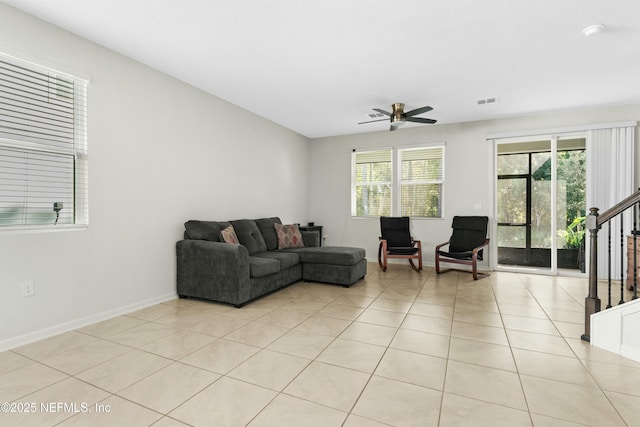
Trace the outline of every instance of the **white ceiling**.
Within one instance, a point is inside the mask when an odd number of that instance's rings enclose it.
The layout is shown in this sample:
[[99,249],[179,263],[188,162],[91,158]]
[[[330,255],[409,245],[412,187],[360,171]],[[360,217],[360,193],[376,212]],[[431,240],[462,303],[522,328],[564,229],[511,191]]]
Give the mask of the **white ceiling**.
[[[405,111],[430,104],[435,110],[420,116],[436,119],[441,124],[534,114],[538,112],[640,103],[640,0],[223,0],[4,0],[8,4],[114,50],[193,85],[310,138],[385,130],[390,126],[387,122],[358,125],[374,107],[390,111],[392,102],[406,103]],[[593,24],[604,24],[603,33],[585,38],[581,29]],[[478,106],[477,98],[498,97],[496,104]]]

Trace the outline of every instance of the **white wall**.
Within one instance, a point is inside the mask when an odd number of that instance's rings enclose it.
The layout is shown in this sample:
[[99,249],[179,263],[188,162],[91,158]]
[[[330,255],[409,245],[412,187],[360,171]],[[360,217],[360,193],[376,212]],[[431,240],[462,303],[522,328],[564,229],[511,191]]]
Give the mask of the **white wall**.
[[[445,125],[424,126],[401,129],[395,132],[384,131],[311,140],[310,155],[311,160],[310,199],[311,220],[323,225],[327,245],[347,245],[364,247],[370,260],[377,259],[379,219],[351,218],[350,211],[351,150],[357,149],[411,145],[445,141],[445,176],[444,219],[412,219],[413,236],[422,241],[423,256],[428,263],[434,263],[434,245],[447,241],[451,233],[451,222],[454,215],[486,215],[493,218],[493,143],[486,140],[487,134],[531,130],[537,130],[640,119],[640,105],[624,107],[550,113],[526,117]],[[639,139],[636,133],[636,183],[640,182],[640,159]],[[484,269],[489,264],[485,256]]]
[[[175,242],[182,238],[183,224],[188,219],[219,220],[279,215],[286,222],[306,222],[308,218],[308,139],[156,71],[0,3],[0,50],[23,53],[27,57],[90,77],[88,114],[90,202],[90,226],[84,231],[20,234],[0,233],[0,350],[12,347],[148,304],[175,296]],[[35,296],[26,298],[21,297],[20,282],[35,279]]]

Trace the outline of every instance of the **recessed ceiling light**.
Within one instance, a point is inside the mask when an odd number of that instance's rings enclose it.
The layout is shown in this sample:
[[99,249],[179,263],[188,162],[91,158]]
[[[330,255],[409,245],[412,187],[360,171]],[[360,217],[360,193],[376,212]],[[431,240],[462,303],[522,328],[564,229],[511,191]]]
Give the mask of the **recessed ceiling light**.
[[587,37],[598,34],[603,30],[604,26],[601,24],[597,24],[586,27],[582,30],[583,34]]

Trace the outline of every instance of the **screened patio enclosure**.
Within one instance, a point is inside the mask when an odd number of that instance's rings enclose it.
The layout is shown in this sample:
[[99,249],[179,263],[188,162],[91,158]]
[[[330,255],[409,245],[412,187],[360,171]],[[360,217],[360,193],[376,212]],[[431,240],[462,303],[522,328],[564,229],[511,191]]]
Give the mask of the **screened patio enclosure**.
[[584,223],[586,207],[586,167],[585,138],[572,137],[518,142],[505,142],[497,144],[496,175],[497,253],[499,266],[517,266],[554,270],[563,269],[584,271]]

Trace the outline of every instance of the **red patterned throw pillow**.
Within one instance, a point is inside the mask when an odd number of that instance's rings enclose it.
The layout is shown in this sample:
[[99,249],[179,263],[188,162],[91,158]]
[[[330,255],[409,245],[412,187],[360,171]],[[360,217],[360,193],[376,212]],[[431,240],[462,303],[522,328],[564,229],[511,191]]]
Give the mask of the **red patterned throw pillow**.
[[220,231],[221,238],[224,242],[234,244],[240,244],[238,238],[232,225],[230,225],[224,229]]
[[274,226],[277,234],[278,240],[278,249],[291,248],[304,248],[304,243],[298,225],[295,224],[291,225],[285,225],[274,223]]

